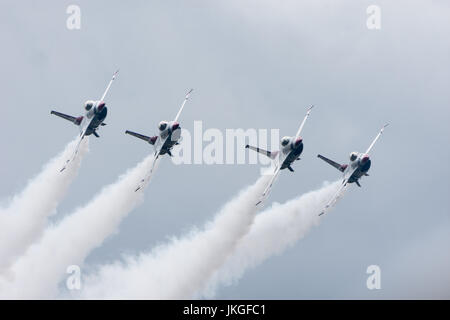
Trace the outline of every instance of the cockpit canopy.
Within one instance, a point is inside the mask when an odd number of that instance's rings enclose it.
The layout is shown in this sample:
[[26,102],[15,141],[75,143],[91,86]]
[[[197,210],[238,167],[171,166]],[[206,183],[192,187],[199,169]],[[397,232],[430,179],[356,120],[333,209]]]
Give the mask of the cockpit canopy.
[[87,111],[91,110],[95,103],[95,102],[91,100],[87,100],[89,101],[86,101],[84,107],[86,111]]
[[289,141],[290,143],[291,138],[287,136],[286,136],[282,138],[281,141],[281,145],[284,146],[288,145]]
[[167,121],[161,121],[158,126],[158,128],[161,132],[162,131],[166,129],[168,124]]
[[351,152],[350,155],[350,161],[355,161],[357,159],[358,155],[358,153],[356,152]]

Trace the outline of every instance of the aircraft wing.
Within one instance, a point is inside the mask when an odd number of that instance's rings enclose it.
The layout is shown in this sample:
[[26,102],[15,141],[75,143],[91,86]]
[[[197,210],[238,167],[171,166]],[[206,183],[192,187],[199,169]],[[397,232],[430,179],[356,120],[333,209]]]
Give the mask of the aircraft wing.
[[154,144],[156,139],[154,140],[152,140],[152,138],[148,136],[143,135],[138,133],[127,130],[125,133],[133,136],[143,140],[153,145]]
[[311,111],[314,106],[312,105],[313,106],[309,107],[305,116],[296,134],[296,136],[297,138],[300,134],[305,124],[307,119],[309,116]]
[[139,184],[135,190],[135,192],[136,192],[146,186],[152,175],[157,161],[161,153],[162,148],[167,138],[163,139],[165,140],[161,140],[161,143],[157,144],[159,145],[154,147],[157,148],[158,148],[155,153],[154,159],[151,167],[149,171],[146,175],[139,183]]
[[281,168],[279,165],[275,168],[275,169],[272,177],[267,186],[263,192],[261,197],[259,201],[256,203],[256,207],[257,206],[263,202],[265,198],[267,198],[268,195],[272,187],[280,172]]
[[83,139],[85,138],[87,130],[89,126],[89,124],[84,118],[79,127],[80,129],[80,138],[76,147],[71,157],[72,158],[67,159],[64,165],[60,170],[60,172],[64,171],[67,167],[70,162],[74,160],[79,150],[80,145]]
[[60,170],[60,172],[64,171],[67,167],[70,162],[74,160],[77,154],[81,143],[85,136],[86,130],[85,128],[81,134],[80,138],[74,151],[72,155],[69,159],[67,159],[64,165]]
[[60,112],[54,111],[52,109],[51,114],[52,114],[67,120],[77,125],[79,125],[81,123],[80,118],[79,118],[65,114]]
[[389,124],[385,124],[381,129],[380,131],[375,138],[369,147],[366,151],[365,153],[368,154],[369,154],[369,153],[379,138],[382,134],[384,130]]
[[150,170],[146,175],[139,183],[136,189],[135,188],[135,192],[139,191],[141,189],[146,186],[152,175],[155,167],[155,165],[158,159],[160,154],[159,153],[156,155],[155,156]]
[[348,178],[343,180],[341,185],[337,191],[326,205],[322,211],[319,215],[320,216],[324,214],[336,204],[338,200],[342,197],[346,190],[348,186]]
[[146,186],[150,179],[154,171],[155,166],[158,159],[160,155],[160,151],[158,151],[155,155],[155,156],[150,169],[148,173],[146,175],[139,183],[136,189],[135,188],[135,192],[139,191],[141,189]]
[[336,204],[336,203],[344,193],[348,186],[348,182],[350,178],[351,178],[353,174],[358,168],[359,167],[355,167],[353,170],[345,172],[343,180],[341,185],[338,190],[328,203],[319,215],[319,216],[324,214],[325,213]]
[[190,94],[192,93],[193,89],[190,89],[187,93],[183,102],[174,120],[175,122],[178,121],[179,116],[180,116],[183,109],[186,103],[189,98]]
[[117,75],[119,71],[118,69],[113,75],[111,80],[110,81],[101,98],[100,97],[100,101],[104,101],[104,99],[106,96],[111,86]]

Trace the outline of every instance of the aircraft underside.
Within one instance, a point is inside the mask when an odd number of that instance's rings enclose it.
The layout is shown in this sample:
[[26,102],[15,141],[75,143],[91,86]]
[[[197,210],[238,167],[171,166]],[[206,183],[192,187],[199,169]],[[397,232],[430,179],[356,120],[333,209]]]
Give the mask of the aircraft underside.
[[356,170],[350,178],[349,177],[348,183],[355,183],[355,182],[359,185],[358,181],[362,176],[367,175],[367,173],[370,168],[371,164],[371,160],[369,159],[362,167]]
[[303,143],[290,153],[289,154],[283,162],[282,167],[281,165],[281,170],[288,168],[292,171],[294,171],[290,167],[292,163],[296,161],[299,157],[301,154],[303,150]]
[[94,117],[91,121],[86,131],[85,135],[88,136],[92,134],[96,135],[98,138],[98,136],[95,131],[103,122],[107,115],[107,108],[105,107],[101,112],[100,114],[94,116]]
[[160,155],[168,154],[171,156],[172,156],[171,151],[174,145],[178,144],[177,140],[173,140],[173,139],[172,135],[168,137],[165,142],[161,149]]

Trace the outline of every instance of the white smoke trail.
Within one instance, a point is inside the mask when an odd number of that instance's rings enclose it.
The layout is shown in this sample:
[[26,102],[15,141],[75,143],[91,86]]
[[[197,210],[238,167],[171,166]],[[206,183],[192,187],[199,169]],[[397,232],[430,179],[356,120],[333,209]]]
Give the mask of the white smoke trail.
[[215,294],[220,284],[229,285],[237,281],[243,276],[244,272],[258,265],[273,255],[279,254],[305,236],[312,227],[318,225],[321,219],[318,215],[331,198],[335,194],[342,181],[336,181],[317,190],[309,192],[298,197],[283,204],[273,204],[272,207],[266,210],[257,216],[253,225],[250,231],[242,240],[234,253],[220,269],[214,275],[205,289],[198,292],[195,298],[203,297],[212,298]]
[[213,274],[226,260],[233,251],[241,238],[247,233],[252,223],[257,210],[255,205],[268,182],[271,176],[264,175],[253,185],[244,190],[234,199],[226,204],[211,222],[207,223],[202,230],[194,230],[184,237],[172,239],[170,243],[158,247],[149,253],[144,253],[137,257],[127,257],[124,263],[117,263],[101,267],[97,273],[86,279],[81,298],[106,298],[163,299],[183,299],[191,297],[195,292],[206,285],[207,281]]
[[87,204],[65,218],[58,224],[50,227],[46,230],[40,241],[32,245],[25,254],[16,261],[11,267],[12,275],[8,281],[0,282],[0,297],[8,299],[14,298],[27,299],[37,298],[42,299],[53,298],[57,293],[58,284],[64,276],[69,265],[81,265],[91,250],[99,246],[111,233],[115,232],[122,219],[140,203],[143,198],[142,192],[135,192],[136,186],[149,170],[153,162],[153,155],[149,155],[133,169],[127,171],[124,175],[120,176],[116,182],[104,188]]
[[4,209],[0,217],[0,273],[6,272],[9,265],[18,257],[25,252],[26,248],[41,235],[47,223],[48,217],[56,212],[56,207],[65,195],[69,186],[75,177],[77,173],[84,155],[88,150],[88,139],[84,139],[76,156],[72,163],[62,172],[59,171],[63,166],[67,158],[71,157],[78,143],[79,139],[78,137],[65,147],[64,151],[50,161],[39,174],[30,180],[24,190],[17,195],[13,197],[9,206]]

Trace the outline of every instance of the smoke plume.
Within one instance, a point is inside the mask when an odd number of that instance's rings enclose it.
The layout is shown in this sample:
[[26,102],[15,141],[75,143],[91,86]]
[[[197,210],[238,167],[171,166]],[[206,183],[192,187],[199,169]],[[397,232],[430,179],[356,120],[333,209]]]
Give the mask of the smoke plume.
[[271,176],[263,175],[256,183],[244,190],[234,199],[228,202],[220,211],[211,222],[207,223],[201,230],[193,230],[188,234],[180,238],[173,238],[168,244],[159,246],[150,252],[141,254],[137,257],[126,257],[123,263],[118,262],[114,264],[101,267],[96,274],[90,276],[86,281],[82,293],[82,298],[114,298],[157,299],[182,299],[189,298],[206,285],[209,279],[223,264],[236,247],[240,239],[249,231],[258,208],[254,205],[259,199]]
[[153,162],[153,155],[150,155],[135,167],[129,170],[114,183],[105,187],[88,203],[63,219],[59,223],[48,228],[40,240],[32,245],[11,267],[11,277],[6,281],[0,282],[0,297],[6,298],[35,299],[44,299],[56,297],[58,285],[65,275],[67,268],[71,265],[81,265],[89,253],[95,248],[101,245],[108,236],[115,232],[122,219],[138,205],[143,199],[142,191],[135,192],[138,183],[149,171]]
[[9,205],[0,212],[0,274],[3,274],[15,259],[25,252],[31,243],[40,237],[47,224],[48,217],[56,212],[57,206],[65,195],[71,183],[74,179],[80,166],[81,161],[88,150],[88,139],[84,139],[81,143],[77,155],[64,171],[60,172],[66,160],[72,156],[78,143],[79,139],[78,137],[65,147],[64,151],[47,163],[39,174],[30,180],[25,188],[18,194],[13,197]]
[[318,215],[331,198],[335,194],[342,181],[336,181],[317,190],[309,192],[298,197],[283,204],[274,203],[271,208],[267,209],[256,217],[253,225],[250,231],[242,240],[234,253],[219,270],[215,273],[205,289],[198,292],[196,298],[203,297],[210,298],[214,296],[219,285],[229,285],[239,280],[246,271],[260,264],[270,257],[281,253],[289,247],[293,245],[307,234],[313,226],[317,226],[323,216],[319,217]]

